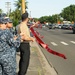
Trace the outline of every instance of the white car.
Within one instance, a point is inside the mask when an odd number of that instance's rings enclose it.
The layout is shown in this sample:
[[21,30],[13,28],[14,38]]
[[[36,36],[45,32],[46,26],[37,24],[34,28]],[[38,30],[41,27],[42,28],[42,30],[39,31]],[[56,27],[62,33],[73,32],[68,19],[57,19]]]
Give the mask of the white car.
[[63,25],[58,25],[58,28],[61,29],[61,26]]

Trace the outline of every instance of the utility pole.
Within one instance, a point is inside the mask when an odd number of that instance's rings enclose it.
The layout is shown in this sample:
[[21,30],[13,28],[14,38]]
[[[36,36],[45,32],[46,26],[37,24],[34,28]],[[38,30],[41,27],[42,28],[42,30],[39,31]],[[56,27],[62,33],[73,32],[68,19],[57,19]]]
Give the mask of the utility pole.
[[22,0],[22,14],[25,13],[26,9],[25,11],[25,0]]
[[7,10],[7,14],[9,18],[9,14],[11,2],[5,2],[5,3]]

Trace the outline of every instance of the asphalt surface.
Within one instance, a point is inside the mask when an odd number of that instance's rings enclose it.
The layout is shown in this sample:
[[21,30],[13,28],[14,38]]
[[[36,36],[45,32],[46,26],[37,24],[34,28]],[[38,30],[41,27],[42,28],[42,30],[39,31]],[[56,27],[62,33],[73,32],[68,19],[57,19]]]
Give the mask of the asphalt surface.
[[43,36],[45,37],[42,39],[46,44],[48,44],[49,47],[54,50],[61,53],[66,54],[64,55],[68,58],[65,60],[57,56],[51,54],[44,49],[43,49],[40,47],[46,58],[50,65],[51,65],[51,62],[58,74],[59,75],[75,75],[75,34],[72,33],[72,30],[68,30],[56,29],[50,29],[49,31],[49,29],[45,27],[41,29],[40,28],[38,29],[34,29],[36,30]]

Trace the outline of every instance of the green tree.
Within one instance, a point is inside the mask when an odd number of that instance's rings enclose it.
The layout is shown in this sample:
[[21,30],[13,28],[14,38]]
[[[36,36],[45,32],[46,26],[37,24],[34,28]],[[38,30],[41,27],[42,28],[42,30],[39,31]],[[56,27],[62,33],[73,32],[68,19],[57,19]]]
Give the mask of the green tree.
[[46,22],[51,23],[57,23],[57,17],[59,21],[60,19],[59,15],[58,18],[56,13],[55,15],[49,16],[44,16],[39,18],[39,21],[42,23]]
[[3,12],[1,8],[0,10],[0,14]]
[[64,19],[64,20],[75,21],[75,5],[71,5],[63,9],[61,13],[60,12],[61,17],[65,18]]
[[13,25],[16,26],[21,19],[21,15],[20,10],[16,9],[16,10],[10,13],[10,17],[13,21]]
[[52,22],[54,23],[58,23],[58,21],[62,22],[64,20],[62,20],[60,15],[58,14],[54,14],[56,15],[52,15]]
[[56,15],[52,15],[52,21],[53,23],[57,23],[58,19],[58,14],[54,14]]
[[[22,0],[16,0],[18,1],[14,1],[16,2],[14,3],[17,9],[21,10],[21,6]],[[29,8],[27,6],[28,2],[26,0],[25,5],[25,9]]]
[[[13,12],[10,12],[10,17],[13,21],[13,25],[16,26],[21,19],[21,8],[22,0],[17,0],[16,2],[15,0],[14,6],[15,4],[16,8]],[[26,8],[25,9],[29,8],[27,6],[28,2],[26,0],[25,5]]]
[[39,20],[41,23],[48,22],[49,22],[49,16],[43,16],[39,18]]

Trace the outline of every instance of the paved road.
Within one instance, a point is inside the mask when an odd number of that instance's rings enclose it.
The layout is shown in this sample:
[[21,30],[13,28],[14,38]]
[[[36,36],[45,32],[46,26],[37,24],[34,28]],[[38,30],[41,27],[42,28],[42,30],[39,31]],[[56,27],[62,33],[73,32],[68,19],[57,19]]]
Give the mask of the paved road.
[[57,56],[51,54],[44,49],[43,49],[40,47],[44,54],[50,64],[52,63],[52,64],[58,73],[58,75],[75,75],[75,35],[74,33],[73,35],[71,30],[67,30],[55,29],[54,30],[50,29],[50,30],[46,28],[42,28],[44,29],[35,29],[39,32],[40,32],[41,35],[44,35],[44,38],[42,39],[45,43],[49,45],[50,48],[58,52],[65,54],[67,58],[67,60],[65,60]]

